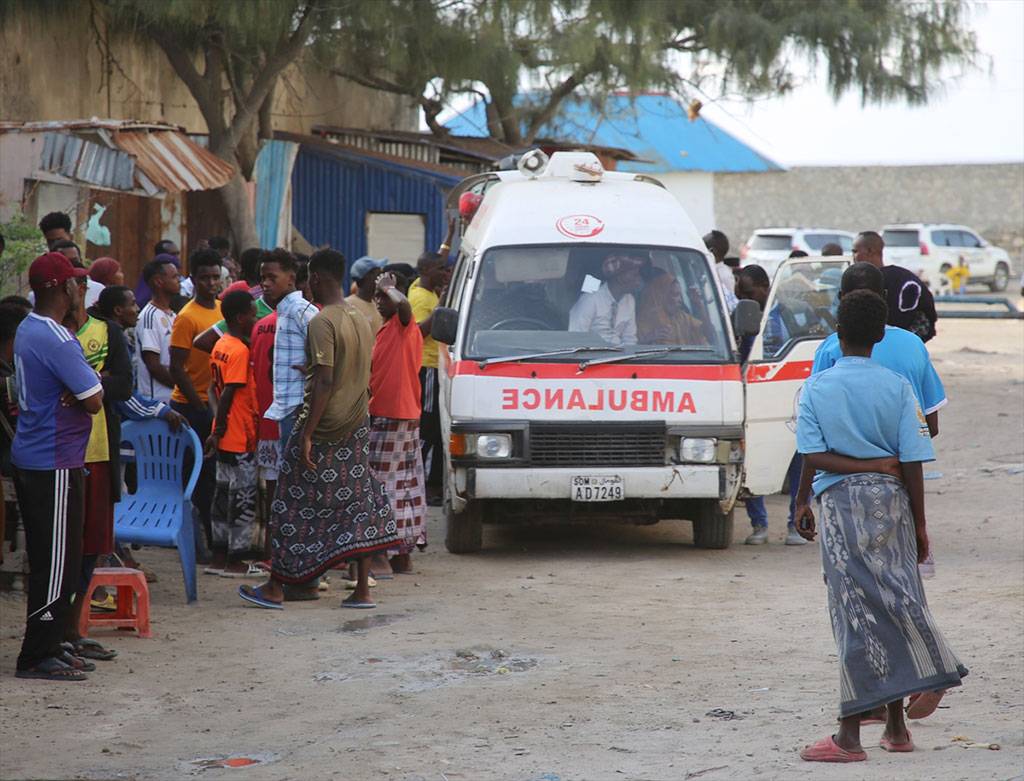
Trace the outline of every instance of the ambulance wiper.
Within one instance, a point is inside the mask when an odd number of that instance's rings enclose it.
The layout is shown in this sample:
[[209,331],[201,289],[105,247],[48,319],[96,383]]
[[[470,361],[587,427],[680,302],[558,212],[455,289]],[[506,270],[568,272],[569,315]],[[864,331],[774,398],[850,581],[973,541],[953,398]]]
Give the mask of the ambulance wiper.
[[702,347],[674,346],[673,347],[657,348],[637,351],[629,354],[589,360],[580,363],[578,369],[581,374],[588,366],[614,363],[626,361],[642,357],[648,357],[666,354],[672,352],[714,352],[712,348]]
[[495,364],[507,362],[537,359],[565,355],[570,355],[587,352],[622,352],[622,347],[606,346],[583,346],[539,353],[514,355],[490,358],[478,362],[478,367],[482,369]]

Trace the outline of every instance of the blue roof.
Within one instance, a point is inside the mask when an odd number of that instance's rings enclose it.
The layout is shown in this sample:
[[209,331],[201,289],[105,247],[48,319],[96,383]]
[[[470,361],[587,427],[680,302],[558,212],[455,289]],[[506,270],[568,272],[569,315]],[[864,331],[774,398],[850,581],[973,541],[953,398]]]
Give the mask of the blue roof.
[[[569,99],[563,102],[556,117],[537,134],[539,138],[627,149],[643,161],[619,161],[618,170],[650,173],[680,171],[731,172],[756,172],[784,170],[779,164],[759,153],[713,123],[701,117],[691,123],[684,108],[672,97],[662,94],[643,94],[635,96],[613,95],[607,99],[603,112],[598,112],[588,101]],[[444,124],[456,135],[487,137],[484,102],[480,100]],[[516,102],[526,100],[521,95]]]

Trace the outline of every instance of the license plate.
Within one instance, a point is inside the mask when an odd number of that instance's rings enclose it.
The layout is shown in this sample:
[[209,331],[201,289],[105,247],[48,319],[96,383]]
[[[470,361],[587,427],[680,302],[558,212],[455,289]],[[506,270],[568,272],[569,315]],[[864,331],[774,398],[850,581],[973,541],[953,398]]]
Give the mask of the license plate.
[[617,475],[602,475],[600,476],[574,476],[571,481],[572,501],[583,502],[601,502],[620,501],[624,499],[624,481],[622,477]]

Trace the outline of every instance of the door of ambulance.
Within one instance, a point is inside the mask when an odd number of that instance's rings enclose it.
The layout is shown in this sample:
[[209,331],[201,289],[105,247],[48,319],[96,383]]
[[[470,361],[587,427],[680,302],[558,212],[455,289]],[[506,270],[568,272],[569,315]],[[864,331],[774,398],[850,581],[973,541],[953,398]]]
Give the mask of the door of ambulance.
[[777,272],[758,334],[744,371],[746,394],[745,469],[745,486],[753,496],[776,494],[782,490],[789,464],[796,451],[796,421],[799,393],[805,379],[810,375],[816,349],[826,337],[834,331],[840,282],[843,271],[850,265],[849,259],[831,258],[801,258],[788,261]]

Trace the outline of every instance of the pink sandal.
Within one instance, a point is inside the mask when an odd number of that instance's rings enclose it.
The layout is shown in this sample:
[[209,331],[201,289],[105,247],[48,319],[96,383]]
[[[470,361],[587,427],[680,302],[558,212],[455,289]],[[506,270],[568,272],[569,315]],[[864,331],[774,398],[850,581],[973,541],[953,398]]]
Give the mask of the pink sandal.
[[925,718],[933,713],[937,708],[945,693],[945,689],[938,691],[932,691],[911,695],[905,711],[908,718],[917,720]]
[[880,741],[880,745],[883,750],[893,753],[907,753],[915,750],[915,746],[913,742],[911,733],[907,729],[907,741],[902,743],[894,743],[888,738],[883,736]]
[[867,760],[867,754],[863,751],[848,751],[837,745],[832,735],[807,746],[800,751],[800,756],[804,761],[815,762],[845,763],[863,761]]

